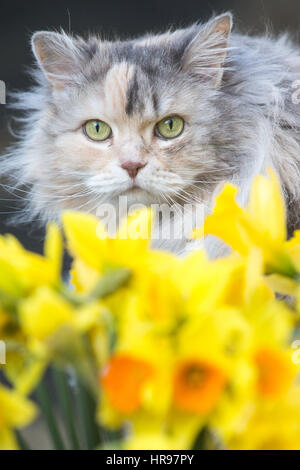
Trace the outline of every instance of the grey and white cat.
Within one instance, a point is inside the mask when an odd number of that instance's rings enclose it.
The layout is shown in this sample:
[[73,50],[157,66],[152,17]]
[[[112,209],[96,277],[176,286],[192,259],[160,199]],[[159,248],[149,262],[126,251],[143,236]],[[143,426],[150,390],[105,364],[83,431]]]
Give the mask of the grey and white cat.
[[[38,32],[33,35],[32,46],[37,63],[33,74],[37,85],[29,91],[17,94],[16,107],[25,112],[20,140],[3,159],[1,169],[12,178],[17,186],[23,186],[28,204],[25,218],[57,219],[63,209],[76,209],[94,212],[103,201],[117,205],[119,195],[127,195],[130,204],[169,203],[180,207],[187,202],[202,204],[209,210],[214,196],[226,180],[240,186],[240,202],[245,205],[253,176],[272,166],[279,175],[286,197],[289,232],[297,227],[299,220],[300,182],[300,105],[292,102],[293,85],[300,77],[300,54],[297,47],[285,36],[276,39],[269,37],[253,37],[232,33],[232,18],[229,13],[214,18],[208,22],[158,35],[147,35],[138,39],[109,42],[94,36],[84,39],[54,32]],[[219,255],[220,245],[212,237],[205,242],[212,257]]]

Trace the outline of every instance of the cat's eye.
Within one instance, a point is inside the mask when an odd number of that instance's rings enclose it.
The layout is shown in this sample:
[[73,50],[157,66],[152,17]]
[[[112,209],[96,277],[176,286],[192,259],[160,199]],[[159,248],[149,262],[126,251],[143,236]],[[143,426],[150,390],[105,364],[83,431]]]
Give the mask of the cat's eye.
[[157,123],[156,127],[156,131],[157,135],[166,139],[172,139],[179,136],[182,132],[184,127],[184,123],[183,119],[178,116],[170,116],[163,119]]
[[103,121],[99,120],[88,120],[83,126],[83,130],[86,136],[95,141],[103,141],[107,139],[111,136],[112,132],[111,128],[108,124]]

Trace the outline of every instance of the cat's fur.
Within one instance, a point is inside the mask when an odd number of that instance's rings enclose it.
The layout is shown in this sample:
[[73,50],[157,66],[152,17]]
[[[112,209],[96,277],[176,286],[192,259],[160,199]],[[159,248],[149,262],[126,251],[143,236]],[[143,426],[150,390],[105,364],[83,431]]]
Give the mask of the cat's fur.
[[[300,105],[292,102],[294,81],[300,78],[300,49],[285,36],[275,39],[271,37],[251,37],[231,32],[231,14],[224,14],[203,25],[197,23],[186,29],[124,41],[109,42],[94,36],[85,40],[64,34],[42,32],[34,34],[32,43],[38,66],[34,72],[36,86],[30,91],[18,94],[16,107],[25,112],[24,124],[19,143],[3,159],[2,168],[16,183],[30,189],[26,217],[49,219],[57,218],[63,209],[80,209],[93,212],[102,201],[116,203],[120,194],[128,195],[129,201],[150,204],[156,202],[175,201],[179,206],[189,201],[203,203],[210,208],[213,196],[225,181],[232,181],[240,187],[240,202],[245,205],[253,176],[271,166],[278,172],[286,197],[290,232],[298,226],[300,193]],[[167,141],[157,138],[153,132],[154,125],[163,117],[174,114],[181,116],[186,122],[184,132],[177,138]],[[82,124],[93,117],[109,122],[113,130],[113,138],[102,143],[89,141],[82,132]],[[128,174],[119,165],[125,160],[137,160],[148,164],[137,173],[138,189],[128,189],[131,183]],[[219,252],[211,238],[208,245],[214,256]]]

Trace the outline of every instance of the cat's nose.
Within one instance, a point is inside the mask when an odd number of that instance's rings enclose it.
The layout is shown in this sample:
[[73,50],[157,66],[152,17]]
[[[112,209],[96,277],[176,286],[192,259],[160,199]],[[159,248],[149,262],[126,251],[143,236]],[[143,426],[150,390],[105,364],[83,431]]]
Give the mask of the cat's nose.
[[141,168],[145,167],[146,163],[137,162],[133,161],[125,161],[125,162],[121,164],[121,167],[126,170],[130,177],[133,179],[135,178],[138,172]]

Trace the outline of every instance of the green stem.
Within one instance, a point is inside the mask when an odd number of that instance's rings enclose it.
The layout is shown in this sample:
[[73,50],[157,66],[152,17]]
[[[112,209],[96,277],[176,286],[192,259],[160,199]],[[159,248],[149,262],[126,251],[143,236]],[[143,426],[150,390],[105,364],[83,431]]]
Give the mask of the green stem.
[[57,450],[64,450],[65,448],[60,432],[57,425],[55,417],[53,413],[51,400],[50,400],[45,384],[45,377],[39,385],[36,392],[40,407],[44,415],[49,432],[55,448]]
[[215,450],[222,449],[224,448],[222,443],[219,438],[208,426],[204,426],[200,431],[196,437],[194,442],[192,446],[192,450]]
[[99,299],[104,297],[113,293],[121,287],[126,283],[127,283],[130,277],[131,273],[130,269],[124,268],[119,268],[117,269],[112,269],[107,272],[104,276],[96,285],[90,294],[87,296],[86,301],[91,301]]
[[80,306],[92,301],[97,300],[111,294],[127,283],[130,277],[131,273],[130,269],[124,268],[109,269],[99,281],[91,292],[87,295],[80,295],[70,290],[64,284],[60,289],[60,293],[70,302],[76,306]]
[[80,448],[73,419],[72,398],[70,391],[69,385],[68,385],[65,373],[60,370],[56,368],[52,370],[53,372],[55,382],[61,410],[63,414],[67,432],[71,443],[72,443],[73,450],[79,450]]
[[20,431],[16,430],[15,432],[18,443],[21,450],[31,450],[25,439],[23,437]]
[[100,439],[99,429],[95,421],[96,417],[96,406],[92,396],[85,387],[82,383],[78,382],[77,388],[78,392],[78,398],[81,417],[82,422],[85,433],[86,444],[88,449],[95,449],[98,445],[99,447]]

